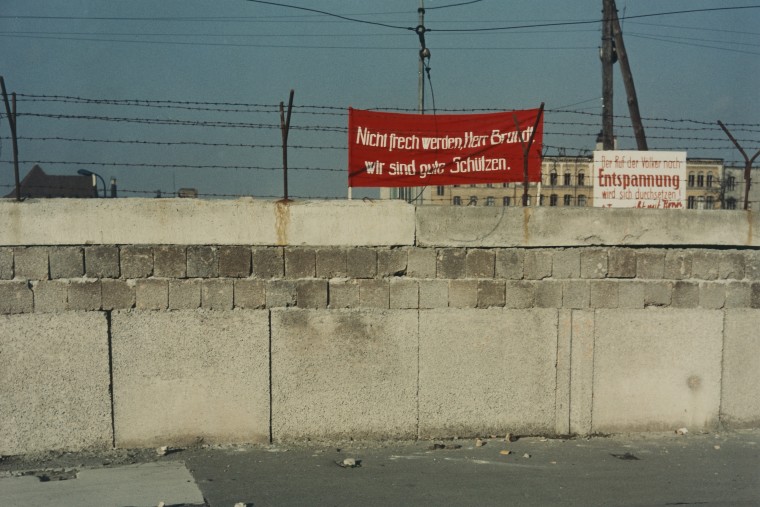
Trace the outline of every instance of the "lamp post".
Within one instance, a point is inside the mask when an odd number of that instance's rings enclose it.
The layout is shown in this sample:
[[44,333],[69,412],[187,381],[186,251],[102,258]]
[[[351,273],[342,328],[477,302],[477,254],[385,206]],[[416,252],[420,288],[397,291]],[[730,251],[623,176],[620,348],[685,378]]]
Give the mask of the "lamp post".
[[86,169],[78,169],[77,173],[84,176],[90,176],[99,178],[103,185],[103,196],[101,197],[105,198],[106,196],[106,184],[104,178],[100,175],[94,172],[90,171]]

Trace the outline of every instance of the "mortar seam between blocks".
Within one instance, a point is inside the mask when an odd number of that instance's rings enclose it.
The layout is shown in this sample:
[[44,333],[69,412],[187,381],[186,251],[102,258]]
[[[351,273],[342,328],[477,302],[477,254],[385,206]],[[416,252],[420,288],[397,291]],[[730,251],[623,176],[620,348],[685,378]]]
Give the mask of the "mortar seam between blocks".
[[115,408],[114,393],[114,379],[113,356],[113,347],[112,342],[113,338],[112,333],[112,310],[106,310],[105,313],[107,328],[108,361],[109,373],[109,390],[110,406],[111,428],[111,442],[112,448],[116,448]]
[[272,363],[273,365],[272,356],[272,339],[273,335],[272,326],[272,309],[267,309],[268,323],[268,359],[269,401],[269,443],[273,444],[273,380]]

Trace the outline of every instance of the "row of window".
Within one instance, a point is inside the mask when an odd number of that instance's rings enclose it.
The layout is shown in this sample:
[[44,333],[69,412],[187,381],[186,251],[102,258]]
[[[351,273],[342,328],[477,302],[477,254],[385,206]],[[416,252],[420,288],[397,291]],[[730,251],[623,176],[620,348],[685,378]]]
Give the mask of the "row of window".
[[[558,175],[555,171],[549,172],[549,186],[558,186]],[[563,186],[572,186],[572,175],[569,173],[565,173],[563,177]],[[581,172],[577,174],[577,186],[585,186],[585,174]]]
[[[580,195],[575,198],[571,195],[567,194],[563,196],[563,206],[572,206],[575,199],[575,206],[583,207],[587,205],[587,199],[585,195]],[[549,197],[549,206],[558,206],[559,198],[558,194],[551,194]],[[506,207],[512,205],[512,200],[510,196],[504,196],[502,199],[502,206]],[[470,196],[469,199],[468,206],[477,206],[479,201],[478,196]],[[492,195],[485,198],[485,206],[495,206],[495,199]],[[462,200],[461,196],[453,196],[452,201],[453,205],[462,205]],[[546,196],[541,195],[539,205],[544,206]],[[521,197],[516,200],[518,205],[521,201]],[[530,195],[529,197],[528,205],[530,205]]]

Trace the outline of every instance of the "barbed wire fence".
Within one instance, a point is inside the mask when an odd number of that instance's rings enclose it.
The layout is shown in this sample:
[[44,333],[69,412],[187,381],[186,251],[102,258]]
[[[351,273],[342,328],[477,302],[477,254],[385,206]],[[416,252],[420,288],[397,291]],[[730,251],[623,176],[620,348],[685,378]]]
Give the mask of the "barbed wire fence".
[[[178,170],[181,180],[207,181],[213,176],[213,188],[199,190],[198,197],[219,198],[251,197],[269,199],[282,198],[279,154],[282,149],[278,104],[208,101],[96,98],[74,96],[18,93],[18,141],[21,145],[19,163],[28,169],[35,164],[57,172],[87,167],[94,172],[99,168],[117,172],[130,183],[119,187],[120,194],[135,196],[175,196],[178,192],[175,180]],[[291,130],[295,134],[289,144],[292,178],[296,190],[290,197],[302,199],[344,199],[347,189],[347,107],[294,104]],[[690,159],[720,159],[727,168],[744,164],[716,122],[684,118],[644,118],[651,150],[686,151]],[[544,157],[593,157],[593,144],[601,126],[601,113],[563,108],[547,108],[544,123]],[[725,122],[743,145],[752,150],[760,149],[760,124]],[[439,114],[482,113],[510,110],[515,107],[436,109]],[[627,135],[628,116],[615,116],[618,127],[617,139],[621,144],[635,139],[632,133]],[[368,110],[415,113],[412,109],[385,107],[363,107]],[[3,149],[0,161],[2,173],[13,164]],[[588,171],[586,185],[593,185],[594,172]],[[2,134],[0,141],[5,147],[10,137]],[[683,187],[694,188],[693,182],[684,180]],[[129,177],[140,171],[138,179]],[[170,186],[167,176],[170,171],[172,182]],[[1,189],[15,186],[0,184]]]

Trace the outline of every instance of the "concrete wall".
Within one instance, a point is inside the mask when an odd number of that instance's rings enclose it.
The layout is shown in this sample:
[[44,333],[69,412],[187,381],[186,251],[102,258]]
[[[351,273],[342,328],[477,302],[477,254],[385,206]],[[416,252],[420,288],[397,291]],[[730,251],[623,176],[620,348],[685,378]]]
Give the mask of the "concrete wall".
[[557,435],[619,432],[758,427],[760,407],[754,388],[760,383],[760,247],[752,213],[642,210],[488,209],[417,208],[396,202],[351,202],[280,204],[253,201],[139,200],[0,200],[0,454],[91,448],[308,440],[441,438],[512,433]]

